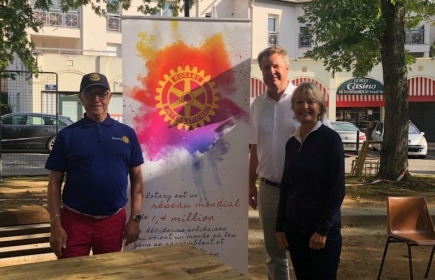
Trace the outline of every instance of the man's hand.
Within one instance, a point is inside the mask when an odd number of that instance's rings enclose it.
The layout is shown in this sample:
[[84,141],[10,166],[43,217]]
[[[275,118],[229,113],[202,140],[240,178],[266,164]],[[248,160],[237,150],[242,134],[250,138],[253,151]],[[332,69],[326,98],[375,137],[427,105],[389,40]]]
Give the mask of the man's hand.
[[125,246],[137,240],[138,239],[140,230],[139,229],[139,222],[134,220],[130,219],[125,226],[123,235],[123,239],[125,239]]
[[279,248],[284,251],[288,250],[288,242],[286,238],[286,236],[284,232],[276,232],[276,237]]
[[57,257],[59,259],[62,255],[62,249],[66,248],[66,242],[68,237],[66,233],[59,220],[58,218],[58,220],[51,224],[50,246],[51,248]]
[[310,249],[318,250],[319,249],[323,249],[325,245],[327,237],[326,239],[326,237],[319,234],[320,233],[315,232],[311,237],[310,239],[309,246]]
[[249,187],[249,204],[253,209],[257,209],[257,188],[255,184],[253,185],[250,184]]

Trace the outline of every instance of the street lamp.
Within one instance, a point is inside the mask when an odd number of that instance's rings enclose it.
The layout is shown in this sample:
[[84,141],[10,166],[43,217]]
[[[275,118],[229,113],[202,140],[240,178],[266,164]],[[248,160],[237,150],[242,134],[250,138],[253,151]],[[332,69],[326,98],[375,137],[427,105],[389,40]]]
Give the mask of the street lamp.
[[190,7],[189,9],[190,5],[189,0],[185,0],[185,6],[184,11],[185,13],[185,17],[189,17]]

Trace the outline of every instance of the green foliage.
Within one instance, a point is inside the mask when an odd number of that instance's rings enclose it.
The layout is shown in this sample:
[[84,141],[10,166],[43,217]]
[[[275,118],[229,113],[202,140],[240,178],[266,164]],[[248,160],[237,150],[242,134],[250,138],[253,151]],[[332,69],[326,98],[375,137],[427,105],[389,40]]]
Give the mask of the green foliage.
[[35,72],[36,70],[35,59],[32,54],[35,45],[27,39],[27,29],[29,28],[37,32],[42,27],[41,23],[34,20],[33,15],[33,11],[30,5],[26,1],[18,0],[0,0],[0,38],[3,38],[0,41],[0,72],[8,67],[8,65],[14,61],[14,52],[17,53],[20,58],[30,71]]
[[[352,72],[355,77],[363,77],[376,65],[381,63],[381,40],[385,30],[388,29],[382,16],[380,4],[380,0],[343,0],[339,1],[323,0],[313,0],[304,7],[305,14],[298,20],[307,27],[306,33],[311,39],[313,49],[306,52],[306,56],[316,60],[322,60],[327,70],[333,70],[337,72],[347,71]],[[414,28],[421,25],[422,21],[431,21],[431,17],[435,14],[435,2],[431,0],[406,0],[406,28]],[[415,58],[406,52],[406,60],[408,64],[415,62]]]
[[[142,0],[143,4],[138,7],[137,10],[138,11],[144,14],[155,14],[159,12],[160,10],[165,8],[165,4],[168,3],[169,5],[169,10],[171,10],[173,16],[176,17],[182,12],[184,11],[184,0],[174,0],[168,1],[162,0],[158,0],[157,6],[153,7],[150,7],[149,2],[150,4],[150,0]],[[199,0],[190,0],[189,3],[190,6],[189,9]]]
[[433,58],[434,56],[435,58],[435,42],[433,42],[430,47],[429,56]]
[[414,57],[409,54],[404,48],[406,42],[405,29],[417,28],[425,22],[430,22],[435,14],[435,0],[313,0],[304,7],[305,14],[298,20],[307,27],[306,34],[311,37],[313,48],[306,52],[306,56],[323,62],[327,70],[352,72],[354,77],[365,77],[377,64],[382,63],[385,99],[385,131],[381,154],[379,175],[385,179],[395,179],[402,172],[404,167],[408,166],[407,159],[408,112],[407,73],[406,65],[415,61]]
[[[34,6],[30,5],[32,1],[20,0],[0,0],[0,38],[3,38],[0,42],[0,73],[7,69],[8,65],[14,62],[14,54],[16,54],[23,63],[26,68],[33,73],[37,73],[37,69],[36,60],[33,53],[35,45],[28,39],[27,30],[31,29],[38,33],[42,27],[42,23],[36,20],[33,16],[33,9],[49,11],[52,0],[34,0]],[[95,13],[104,17],[109,11],[117,11],[120,5],[123,10],[128,10],[131,6],[132,0],[60,0],[60,8],[64,13],[71,9],[77,9],[83,6],[90,5]],[[173,16],[178,16],[180,12],[184,11],[184,0],[158,0],[157,4],[151,5],[152,0],[142,0],[142,4],[136,10],[146,15],[153,15],[160,11],[168,3]],[[199,0],[190,0],[190,8]]]

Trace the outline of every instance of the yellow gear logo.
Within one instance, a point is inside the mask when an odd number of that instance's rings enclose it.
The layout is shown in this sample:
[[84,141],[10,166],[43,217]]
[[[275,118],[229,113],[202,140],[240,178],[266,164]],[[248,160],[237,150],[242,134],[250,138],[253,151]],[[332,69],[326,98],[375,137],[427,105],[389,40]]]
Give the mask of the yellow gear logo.
[[176,126],[180,131],[183,127],[187,130],[194,129],[205,125],[205,122],[210,122],[210,116],[216,115],[213,109],[219,107],[215,104],[219,99],[216,95],[218,91],[215,88],[215,83],[210,81],[210,75],[206,76],[203,70],[198,72],[197,67],[190,68],[188,65],[183,69],[178,66],[177,71],[171,70],[169,75],[164,74],[164,81],[159,81],[160,88],[155,89],[159,94],[155,99],[160,102],[155,106],[162,110],[158,113],[163,116],[165,122],[170,122],[170,126]]
[[99,81],[100,80],[100,76],[97,74],[95,73],[90,75],[90,80],[96,82],[94,81]]

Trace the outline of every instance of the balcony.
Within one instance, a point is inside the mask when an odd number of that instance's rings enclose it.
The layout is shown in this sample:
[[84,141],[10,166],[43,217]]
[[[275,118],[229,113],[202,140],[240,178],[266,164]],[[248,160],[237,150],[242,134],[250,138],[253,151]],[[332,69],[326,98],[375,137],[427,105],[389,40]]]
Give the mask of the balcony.
[[83,49],[61,48],[55,48],[41,47],[35,46],[35,50],[42,58],[46,55],[53,54],[62,54],[84,56],[112,56],[121,57],[121,51],[96,50]]
[[271,46],[277,46],[278,44],[278,32],[270,31],[268,33],[268,45]]
[[406,29],[405,32],[405,38],[406,42],[405,43],[405,47],[410,53],[416,57],[428,57],[429,55],[430,48],[430,44],[425,43],[425,33],[424,26],[414,29]]
[[79,20],[79,16],[77,11],[70,11],[67,13],[63,13],[59,11],[54,10],[46,11],[34,10],[34,16],[35,20],[42,22],[44,26],[62,27],[69,28],[79,28],[80,26]]
[[424,28],[423,26],[417,29],[410,29],[406,30],[406,44],[414,45],[415,44],[424,44]]
[[298,44],[299,48],[307,48],[311,47],[311,42],[310,37],[311,36],[300,33],[299,32]]
[[106,29],[109,31],[115,31],[120,32],[121,30],[121,26],[120,15],[109,15],[111,14],[107,15],[106,24]]

